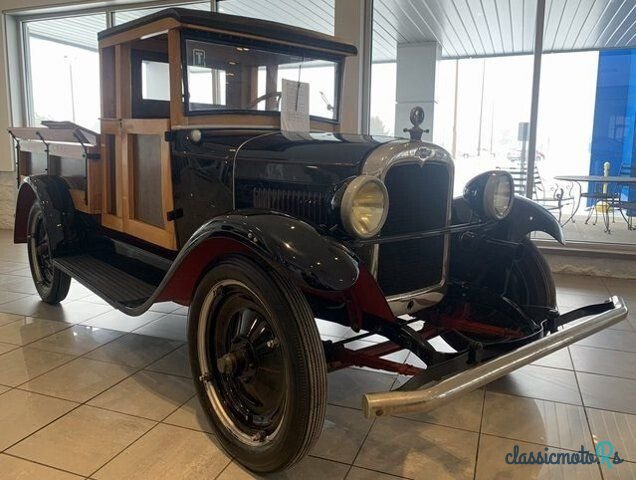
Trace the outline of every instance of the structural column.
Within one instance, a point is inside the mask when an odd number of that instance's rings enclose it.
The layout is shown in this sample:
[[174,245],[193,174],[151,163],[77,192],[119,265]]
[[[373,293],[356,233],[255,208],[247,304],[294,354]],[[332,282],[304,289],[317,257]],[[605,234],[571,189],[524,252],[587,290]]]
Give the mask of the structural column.
[[404,128],[411,128],[411,123],[409,117],[411,109],[416,106],[423,107],[425,114],[425,118],[421,128],[430,132],[423,134],[422,139],[428,141],[432,140],[436,99],[436,81],[441,52],[440,45],[436,42],[425,42],[414,44],[398,44],[397,51],[397,67],[395,131],[396,136],[403,135]]
[[369,121],[370,91],[371,49],[372,25],[372,0],[335,0],[335,36],[348,43],[355,45],[358,50],[358,56],[347,58],[343,83],[340,114],[341,126],[341,131],[345,133],[367,133]]

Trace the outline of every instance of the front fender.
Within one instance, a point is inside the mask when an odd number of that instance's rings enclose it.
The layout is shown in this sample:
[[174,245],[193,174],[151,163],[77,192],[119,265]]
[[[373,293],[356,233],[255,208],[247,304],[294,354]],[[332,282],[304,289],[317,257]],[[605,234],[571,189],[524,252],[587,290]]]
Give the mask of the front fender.
[[[506,218],[495,225],[492,231],[494,237],[518,243],[527,235],[532,232],[539,231],[546,233],[562,244],[564,244],[564,236],[561,226],[552,214],[539,204],[525,197],[515,195],[512,209]],[[470,205],[463,197],[456,197],[453,202],[453,224],[457,224],[470,222],[473,215]]]
[[[314,289],[332,291],[342,291],[351,287],[357,280],[359,273],[358,263],[353,254],[340,244],[332,239],[321,234],[314,228],[305,222],[281,213],[264,211],[246,211],[233,213],[214,218],[196,231],[181,251],[174,263],[178,264],[208,241],[223,238],[237,242],[245,247],[246,251],[256,255],[271,267],[293,277],[293,282]],[[224,252],[214,252],[216,258]]]
[[31,206],[37,201],[42,209],[44,225],[46,229],[52,253],[54,254],[66,239],[70,238],[69,232],[74,220],[74,206],[66,183],[57,177],[44,175],[27,176],[21,185],[18,193],[14,231],[14,243],[26,243],[28,235],[28,219]]
[[531,232],[540,231],[546,233],[562,244],[565,244],[563,231],[562,228],[554,216],[546,209],[534,201],[525,197],[515,195],[515,197],[511,211],[505,219],[499,223],[496,229],[502,239],[518,242]]

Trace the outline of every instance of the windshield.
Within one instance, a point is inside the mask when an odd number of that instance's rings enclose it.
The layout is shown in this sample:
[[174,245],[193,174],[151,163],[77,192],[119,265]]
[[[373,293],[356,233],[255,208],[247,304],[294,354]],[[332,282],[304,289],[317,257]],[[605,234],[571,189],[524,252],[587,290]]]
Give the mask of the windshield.
[[340,65],[336,61],[318,58],[313,52],[307,55],[301,52],[275,47],[258,47],[246,46],[194,39],[185,39],[185,52],[187,56],[186,87],[186,105],[188,113],[216,113],[222,111],[280,111],[282,86],[283,79],[309,83],[309,115],[332,120],[337,120],[337,92],[339,83]]

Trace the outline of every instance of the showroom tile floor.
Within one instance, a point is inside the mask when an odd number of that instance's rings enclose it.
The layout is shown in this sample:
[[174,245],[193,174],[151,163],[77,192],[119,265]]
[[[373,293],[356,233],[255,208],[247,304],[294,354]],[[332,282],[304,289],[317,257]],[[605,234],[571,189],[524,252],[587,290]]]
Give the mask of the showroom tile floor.
[[[30,278],[24,247],[11,244],[11,232],[0,230],[0,478],[32,479],[240,479],[253,477],[217,447],[198,408],[189,374],[185,341],[186,310],[174,304],[160,304],[141,317],[131,319],[116,312],[82,286],[74,283],[68,299],[58,308],[39,302]],[[431,413],[367,420],[359,412],[361,392],[389,389],[400,378],[360,368],[331,373],[327,418],[322,435],[311,455],[293,469],[275,478],[332,479],[434,479],[551,478],[636,479],[636,314],[628,320],[466,396]],[[505,464],[504,457],[517,445],[522,452],[549,450],[563,452],[594,448],[594,441],[610,440],[625,462],[610,469],[606,465],[526,466]],[[563,311],[605,298],[613,291],[636,305],[636,281],[558,275],[559,304]],[[343,327],[318,322],[324,335],[339,337],[347,333]],[[406,353],[397,353],[393,359],[408,360]]]

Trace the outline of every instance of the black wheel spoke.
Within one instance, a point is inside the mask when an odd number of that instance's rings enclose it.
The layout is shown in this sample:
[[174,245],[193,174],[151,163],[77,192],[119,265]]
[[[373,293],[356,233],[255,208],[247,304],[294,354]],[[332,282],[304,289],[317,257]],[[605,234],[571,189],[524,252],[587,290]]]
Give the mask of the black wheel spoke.
[[218,366],[218,359],[223,357],[222,372],[217,369],[214,376],[216,385],[229,415],[244,433],[251,437],[260,435],[264,431],[273,431],[280,421],[283,410],[285,385],[285,368],[279,344],[269,319],[263,312],[257,298],[253,298],[248,292],[237,290],[229,290],[219,301],[214,321],[215,329],[214,339],[210,344],[215,355],[210,360],[210,364]]

